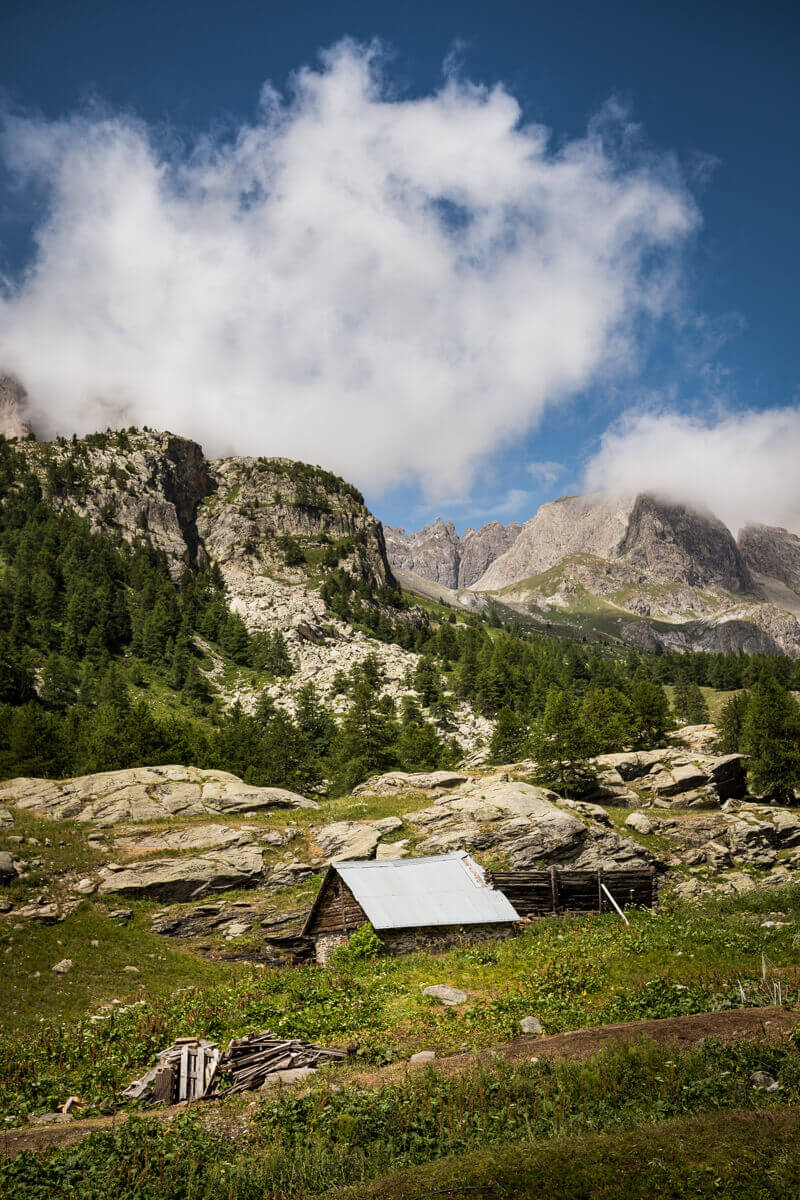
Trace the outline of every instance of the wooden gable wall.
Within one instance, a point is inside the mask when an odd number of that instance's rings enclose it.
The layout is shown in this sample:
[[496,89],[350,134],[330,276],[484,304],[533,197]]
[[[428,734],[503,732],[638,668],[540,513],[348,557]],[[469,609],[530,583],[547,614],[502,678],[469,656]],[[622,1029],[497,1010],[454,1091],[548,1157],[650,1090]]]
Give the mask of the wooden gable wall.
[[367,916],[355,898],[351,890],[332,867],[324,880],[305,931],[306,935],[314,937],[320,934],[335,933],[353,933],[367,921]]

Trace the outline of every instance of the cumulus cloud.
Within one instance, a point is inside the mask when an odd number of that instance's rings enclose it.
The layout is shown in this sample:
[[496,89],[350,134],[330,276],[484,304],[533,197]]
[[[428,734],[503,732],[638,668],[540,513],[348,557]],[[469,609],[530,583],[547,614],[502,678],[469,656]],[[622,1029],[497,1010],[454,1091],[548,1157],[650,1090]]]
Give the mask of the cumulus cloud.
[[535,426],[545,407],[634,362],[637,330],[669,308],[681,246],[698,222],[697,213],[669,159],[635,155],[608,131],[625,120],[616,110],[591,125],[585,137],[554,148],[544,127],[522,123],[519,105],[503,86],[483,87],[449,74],[433,95],[398,99],[385,76],[379,47],[342,42],[321,56],[319,68],[298,71],[287,98],[265,87],[257,120],[182,147],[127,115],[79,115],[59,121],[6,118],[0,150],[9,171],[44,190],[49,213],[36,231],[35,254],[25,274],[0,296],[0,365],[20,376],[32,397],[34,423],[44,435],[135,421],[195,436],[212,452],[283,454],[323,463],[375,491],[399,483],[421,483],[429,495],[466,494],[482,460]]
[[649,491],[711,510],[735,532],[749,521],[783,526],[800,534],[800,408],[788,407],[757,411],[750,410],[704,418],[669,411],[629,414],[603,436],[599,450],[587,465],[585,476],[586,489],[627,493]]

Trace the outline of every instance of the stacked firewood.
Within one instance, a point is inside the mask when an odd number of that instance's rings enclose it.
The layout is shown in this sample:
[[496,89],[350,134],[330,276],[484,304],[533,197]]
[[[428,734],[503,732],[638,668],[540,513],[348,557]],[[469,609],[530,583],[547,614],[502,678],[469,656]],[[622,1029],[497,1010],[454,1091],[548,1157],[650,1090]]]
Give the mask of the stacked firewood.
[[168,1104],[209,1098],[260,1088],[272,1074],[306,1067],[315,1069],[322,1065],[342,1060],[345,1056],[344,1052],[293,1039],[289,1040],[276,1037],[269,1030],[232,1040],[222,1055],[216,1043],[194,1038],[182,1038],[160,1053],[156,1067],[139,1080],[133,1082],[122,1094],[125,1098],[150,1103],[164,1102]]

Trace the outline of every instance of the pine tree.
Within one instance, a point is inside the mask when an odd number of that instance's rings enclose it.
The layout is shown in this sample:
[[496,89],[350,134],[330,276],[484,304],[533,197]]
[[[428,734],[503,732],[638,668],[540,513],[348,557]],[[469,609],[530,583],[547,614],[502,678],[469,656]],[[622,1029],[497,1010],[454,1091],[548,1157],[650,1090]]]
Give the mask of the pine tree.
[[183,637],[179,637],[175,643],[172,658],[169,679],[170,687],[179,692],[184,686],[190,668],[191,656],[188,641]]
[[35,696],[33,672],[26,656],[8,634],[0,633],[0,703],[16,705],[25,703]]
[[504,706],[499,712],[489,745],[490,760],[495,763],[509,763],[523,759],[530,747],[530,732],[526,722],[508,706]]
[[669,702],[662,686],[645,679],[640,679],[633,688],[632,699],[632,711],[634,735],[639,746],[645,748],[653,747],[662,741],[671,725]]
[[753,690],[742,725],[741,741],[742,751],[749,756],[748,765],[751,787],[755,794],[764,796],[779,802],[792,803],[796,787],[800,787],[800,707],[788,691],[769,675],[764,675]]
[[437,669],[432,659],[424,654],[419,661],[413,676],[413,686],[420,696],[423,705],[427,707],[437,699],[439,694],[439,677]]
[[220,633],[219,640],[223,650],[235,663],[243,665],[248,664],[250,660],[250,638],[243,620],[236,614],[230,613]]
[[52,708],[63,710],[76,701],[77,693],[77,680],[75,671],[71,663],[60,655],[54,652],[49,655],[42,672],[40,695],[42,702]]
[[308,743],[311,752],[318,761],[326,759],[333,745],[336,735],[336,725],[329,711],[321,702],[313,684],[309,682],[303,686],[296,698],[294,719],[298,729]]
[[535,778],[537,782],[564,795],[584,793],[596,778],[587,761],[591,748],[583,726],[579,707],[569,692],[553,687],[548,693],[544,714],[534,725],[532,737],[533,756],[536,762]]
[[589,688],[581,706],[581,718],[589,746],[593,755],[620,751],[630,744],[633,734],[633,721],[630,703],[624,695],[614,687],[604,688]]
[[674,689],[673,708],[678,721],[683,724],[689,724],[690,688],[690,683],[684,671],[679,671],[675,680]]
[[211,694],[208,682],[195,660],[190,658],[185,673],[181,691],[181,699],[196,713],[202,713],[210,698]]
[[347,791],[369,775],[383,772],[396,765],[397,759],[394,747],[398,733],[396,723],[376,700],[374,688],[363,678],[354,686],[351,705],[341,722],[335,752],[337,784],[341,790]]
[[272,633],[270,640],[269,654],[265,669],[271,674],[278,677],[290,677],[293,673],[293,667],[284,636],[280,629],[275,629]]
[[702,691],[698,684],[690,683],[688,690],[688,701],[686,717],[686,723],[690,725],[707,724],[710,719],[708,706]]
[[741,752],[742,731],[750,700],[749,693],[742,691],[732,696],[724,705],[717,720],[718,738],[719,749],[726,754]]

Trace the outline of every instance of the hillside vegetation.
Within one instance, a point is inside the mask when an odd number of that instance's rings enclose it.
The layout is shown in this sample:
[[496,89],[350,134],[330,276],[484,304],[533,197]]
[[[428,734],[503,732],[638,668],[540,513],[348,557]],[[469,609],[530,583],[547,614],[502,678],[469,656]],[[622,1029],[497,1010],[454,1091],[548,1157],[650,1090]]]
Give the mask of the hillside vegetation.
[[[200,448],[170,435],[131,430],[45,445],[0,443],[0,779],[7,779],[0,802],[0,1119],[15,1129],[78,1096],[75,1122],[118,1107],[121,1090],[173,1039],[191,1034],[220,1042],[258,1029],[350,1048],[350,1061],[299,1090],[228,1100],[167,1122],[146,1115],[67,1147],[0,1160],[0,1192],[27,1200],[65,1194],[127,1200],[316,1196],[351,1187],[360,1195],[538,1195],[549,1162],[553,1194],[625,1196],[633,1163],[648,1155],[637,1181],[663,1196],[779,1196],[798,1174],[790,1147],[800,1102],[797,1036],[784,1034],[678,1050],[647,1044],[607,1051],[585,1063],[539,1061],[534,1049],[512,1065],[486,1056],[470,1070],[403,1073],[413,1051],[484,1052],[518,1038],[522,1017],[535,1016],[548,1033],[771,1004],[799,1007],[800,823],[794,810],[800,785],[800,662],[776,655],[644,652],[533,631],[498,605],[476,614],[401,593],[386,562],[382,530],[356,489],[322,469],[275,459],[204,460]],[[339,855],[435,853],[464,844],[485,867],[636,864],[666,877],[658,910],[553,917],[527,924],[509,940],[391,958],[367,928],[324,969],[307,963],[297,934],[329,860]],[[191,867],[228,849],[251,864],[215,890],[139,886],[136,866]],[[463,989],[467,1002],[449,1009],[422,992],[432,982]],[[131,768],[130,777],[59,784],[41,783]],[[197,771],[230,772],[209,796],[196,781]],[[750,1083],[754,1070],[772,1071],[781,1086],[769,1092]],[[730,1129],[754,1131],[759,1147],[736,1145]],[[565,1136],[585,1158],[571,1171]],[[176,766],[145,780],[136,768]]]

